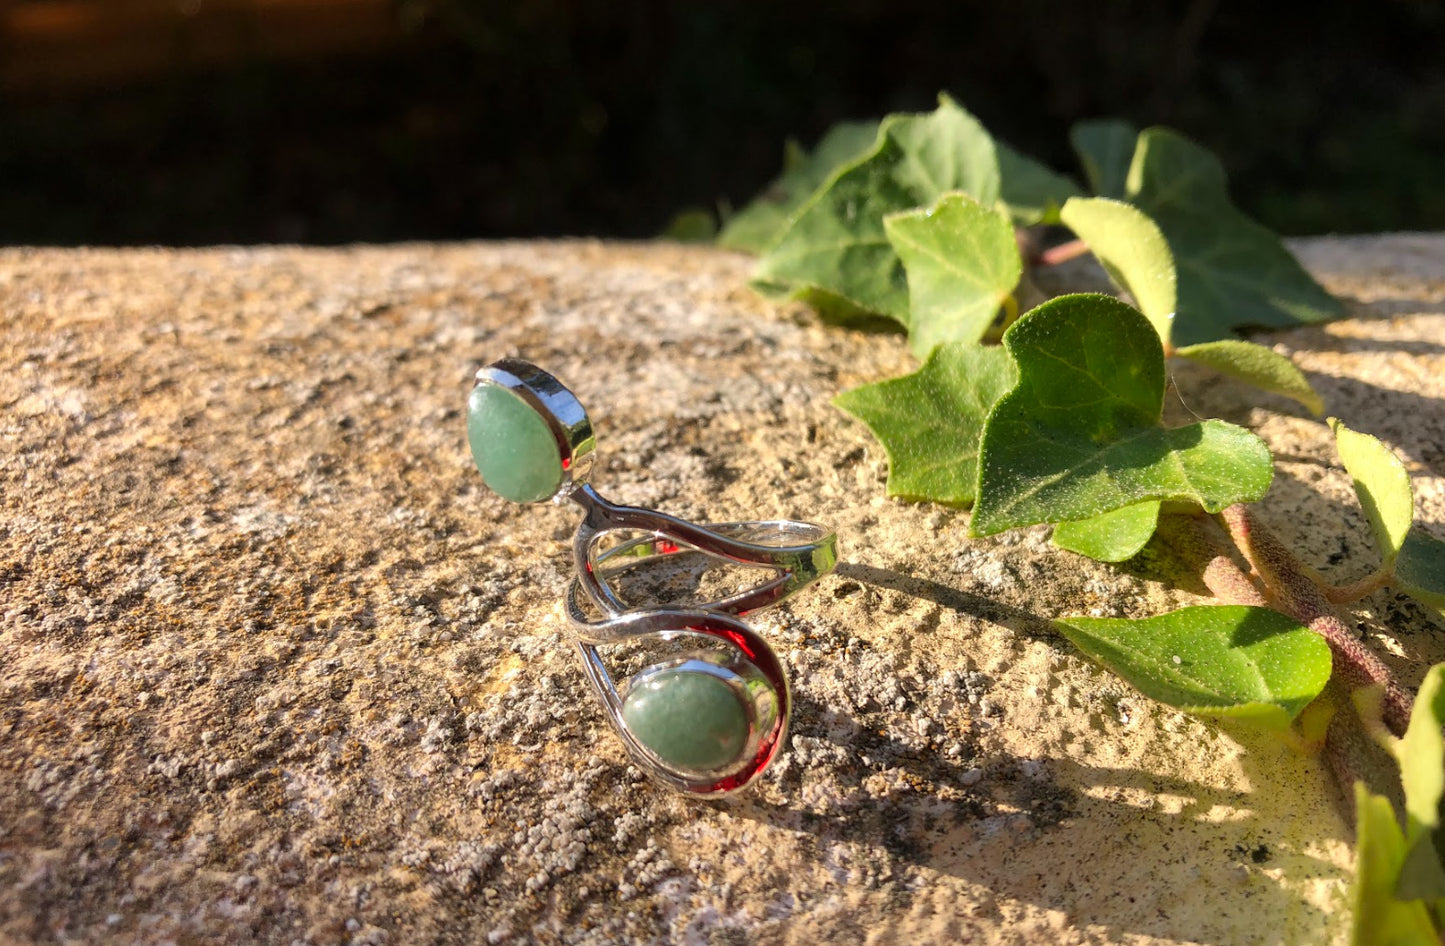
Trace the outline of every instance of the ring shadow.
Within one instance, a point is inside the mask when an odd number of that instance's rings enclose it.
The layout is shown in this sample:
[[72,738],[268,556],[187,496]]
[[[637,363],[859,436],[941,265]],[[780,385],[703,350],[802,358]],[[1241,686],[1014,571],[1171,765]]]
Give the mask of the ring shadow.
[[1031,640],[1062,641],[1064,637],[1054,630],[1050,622],[1028,611],[925,578],[903,574],[897,571],[854,562],[839,562],[834,569],[835,575],[880,589],[890,590],[930,602],[953,611],[995,623]]
[[[816,768],[817,779],[837,779],[825,792],[803,792],[814,771],[795,763],[782,774],[788,798],[844,798],[830,810],[816,811],[799,802],[771,803],[754,794],[720,804],[733,815],[784,830],[809,832],[822,844],[863,843],[876,851],[876,865],[906,865],[979,885],[996,896],[1067,913],[1074,927],[1102,927],[1115,935],[1180,936],[1220,946],[1237,940],[1223,920],[1214,934],[1183,918],[1189,915],[1216,917],[1237,909],[1290,921],[1291,928],[1319,930],[1330,914],[1273,880],[1271,874],[1346,882],[1340,867],[1308,852],[1319,831],[1307,841],[1279,837],[1295,795],[1267,760],[1280,757],[1281,745],[1258,733],[1229,731],[1236,740],[1247,744],[1240,760],[1253,791],[1246,793],[1133,769],[1085,765],[1067,758],[1049,758],[1043,765],[1047,778],[1023,777],[1015,760],[948,757],[942,749],[914,747],[889,734],[882,723],[854,717],[795,693],[795,735],[805,731],[833,745],[832,766]],[[839,576],[921,598],[968,615],[998,623],[1032,639],[1062,640],[1046,619],[927,579],[850,561],[837,566]],[[1148,860],[1151,872],[1147,886],[1110,887],[1110,872],[1096,867],[1100,858]],[[910,790],[869,793],[864,782],[889,770],[905,770]],[[1324,775],[1297,760],[1298,777],[1317,779],[1320,791],[1333,791]],[[1175,800],[1177,811],[1166,812],[1150,804],[1160,796]],[[1014,829],[1020,811],[1031,812],[1034,822],[1023,830]],[[1181,856],[1193,843],[1196,857]],[[967,774],[981,765],[983,776]]]

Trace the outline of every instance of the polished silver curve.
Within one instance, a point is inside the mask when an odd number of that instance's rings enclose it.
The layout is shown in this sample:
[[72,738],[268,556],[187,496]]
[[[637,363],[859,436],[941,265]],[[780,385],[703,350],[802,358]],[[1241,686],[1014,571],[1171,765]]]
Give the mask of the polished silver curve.
[[[575,501],[585,512],[571,545],[577,574],[566,592],[566,609],[585,672],[611,724],[636,762],[655,779],[679,791],[699,795],[722,794],[747,786],[771,762],[786,739],[791,699],[786,672],[774,651],[740,616],[782,601],[832,570],[838,558],[836,533],[813,523],[779,520],[699,524],[644,508],[615,504],[602,497],[589,483],[596,443],[590,420],[577,398],[554,377],[529,362],[505,358],[478,371],[477,384],[499,384],[516,393],[548,423],[562,458],[564,477],[551,499]],[[741,752],[721,769],[703,771],[675,769],[636,738],[623,716],[629,690],[650,674],[673,669],[709,674],[730,686],[748,715],[749,736]],[[613,587],[607,577],[687,553],[764,571],[769,574],[751,587],[698,605],[649,601],[642,605],[628,604]],[[695,639],[709,649],[659,662],[617,685],[597,648],[637,638]],[[639,534],[604,549],[604,538],[618,532]]]

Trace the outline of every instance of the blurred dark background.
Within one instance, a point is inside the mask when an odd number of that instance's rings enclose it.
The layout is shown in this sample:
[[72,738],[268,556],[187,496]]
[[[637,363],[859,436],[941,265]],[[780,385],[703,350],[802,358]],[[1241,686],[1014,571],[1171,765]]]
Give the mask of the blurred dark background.
[[742,203],[779,170],[783,142],[790,134],[809,144],[834,120],[932,108],[938,90],[949,90],[1000,138],[1072,172],[1065,132],[1079,118],[1114,117],[1176,126],[1219,153],[1230,171],[1233,194],[1245,209],[1286,234],[1445,228],[1445,7],[1429,0],[1327,0],[1312,6],[1217,1],[950,4],[904,0],[806,0],[792,4],[477,0],[0,0],[0,242],[39,244],[391,241],[399,239],[559,235],[652,236],[682,207]]

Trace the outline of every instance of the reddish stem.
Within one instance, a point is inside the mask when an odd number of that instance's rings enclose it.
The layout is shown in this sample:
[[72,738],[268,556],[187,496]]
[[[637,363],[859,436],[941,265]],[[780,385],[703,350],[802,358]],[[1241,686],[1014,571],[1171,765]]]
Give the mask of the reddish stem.
[[1345,604],[1360,600],[1389,583],[1393,577],[1393,567],[1376,572],[1350,584],[1340,586],[1326,585],[1321,589],[1325,597],[1333,604]]
[[1219,600],[1232,604],[1268,607],[1268,602],[1256,579],[1245,571],[1234,558],[1228,538],[1216,522],[1203,516],[1178,517],[1177,526],[1173,525],[1174,516],[1161,520],[1161,534],[1189,571],[1199,573],[1206,587]]
[[1325,638],[1333,653],[1335,669],[1340,680],[1350,687],[1379,686],[1383,691],[1383,722],[1397,736],[1402,736],[1408,723],[1413,701],[1411,695],[1396,683],[1388,667],[1358,639],[1334,612],[1325,594],[1308,575],[1305,569],[1279,539],[1262,526],[1247,507],[1237,504],[1224,509],[1219,517],[1236,545],[1262,579],[1275,607],[1298,620]]
[[1075,239],[1050,248],[1039,253],[1035,260],[1036,265],[1045,267],[1057,265],[1090,253],[1089,247],[1081,239]]
[[1357,713],[1353,711],[1353,702],[1348,695],[1341,692],[1345,688],[1338,682],[1332,682],[1327,689],[1337,709],[1330,721],[1324,743],[1323,756],[1341,794],[1340,812],[1348,824],[1354,827],[1355,815],[1353,787],[1357,781],[1372,785],[1368,766],[1364,764],[1371,751],[1371,742]]

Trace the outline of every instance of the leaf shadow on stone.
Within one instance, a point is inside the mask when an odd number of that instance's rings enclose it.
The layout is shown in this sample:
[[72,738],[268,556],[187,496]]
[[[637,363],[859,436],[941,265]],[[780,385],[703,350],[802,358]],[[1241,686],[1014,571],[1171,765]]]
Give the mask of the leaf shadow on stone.
[[[1426,396],[1411,390],[1400,390],[1356,378],[1320,376],[1318,387],[1331,412],[1356,423],[1359,428],[1384,441],[1409,466],[1410,461],[1419,462],[1431,476],[1445,477],[1445,399]],[[1339,468],[1338,459],[1332,456],[1332,466]]]
[[865,584],[933,602],[939,606],[998,624],[1031,640],[1042,640],[1054,643],[1066,643],[1064,637],[1055,630],[1051,622],[1035,614],[998,601],[945,585],[929,579],[904,574],[897,571],[859,563],[841,562],[835,567],[835,574]]
[[[1141,550],[1132,557],[1113,565],[1120,570],[1143,581],[1156,583],[1203,597],[1211,597],[1212,593],[1203,580],[1201,563],[1194,560],[1180,544],[1189,542],[1186,526],[1181,516],[1167,513],[1160,515],[1155,533]],[[1236,564],[1244,569],[1246,564],[1242,558],[1236,555]]]
[[864,334],[906,336],[906,330],[896,319],[866,310],[837,295],[818,288],[806,288],[798,292],[797,299],[813,309],[819,319],[830,325],[860,332]]
[[[1319,571],[1327,582],[1342,584],[1366,577],[1383,558],[1364,512],[1352,499],[1342,503],[1330,493],[1323,492],[1318,479],[1281,467],[1277,472],[1270,501],[1262,505],[1258,514],[1279,538],[1290,545],[1305,564]],[[1376,652],[1399,678],[1416,686],[1424,667],[1445,658],[1445,646],[1440,642],[1445,622],[1393,584],[1371,593],[1359,608],[1373,615],[1369,622],[1397,641],[1404,651],[1397,653],[1390,647],[1376,648]],[[1417,518],[1413,528],[1437,536],[1445,535],[1445,524]],[[1333,512],[1331,532],[1320,531],[1319,516]],[[1346,476],[1337,462],[1319,464],[1330,468],[1335,476]]]
[[[1445,438],[1431,435],[1422,422],[1435,417],[1445,418],[1445,401],[1408,390],[1386,387],[1355,377],[1345,377],[1318,372],[1305,372],[1307,379],[1324,400],[1328,413],[1355,420],[1362,428],[1386,441],[1407,459],[1418,461],[1436,476],[1445,476]],[[1171,382],[1165,404],[1165,423],[1180,423],[1200,417],[1214,417],[1249,429],[1259,426],[1256,410],[1314,420],[1302,406],[1282,396],[1263,391],[1215,373],[1206,368],[1176,360],[1170,364]],[[1275,451],[1275,462],[1307,462],[1338,469],[1338,459],[1331,454],[1329,459],[1295,456]],[[1377,350],[1389,352],[1398,350],[1393,346],[1381,344]]]
[[[1296,350],[1346,352],[1373,351],[1399,352],[1419,356],[1439,355],[1445,352],[1445,343],[1414,339],[1388,340],[1354,337],[1342,337],[1329,331],[1327,325],[1304,326],[1289,331],[1289,345]],[[1366,321],[1385,321],[1402,316],[1425,315],[1445,315],[1445,303],[1406,295],[1368,298],[1340,295],[1349,310],[1348,319]]]
[[[988,750],[973,726],[955,751],[902,738],[889,707],[862,707],[849,713],[810,696],[804,682],[795,689],[792,749],[780,761],[783,802],[773,803],[753,794],[716,804],[732,815],[776,829],[811,834],[822,850],[858,845],[872,853],[838,868],[850,871],[849,885],[889,888],[906,908],[931,874],[942,873],[988,889],[996,897],[1069,912],[1075,926],[1101,927],[1114,935],[1180,936],[1185,932],[1173,908],[1183,890],[1224,912],[1247,905],[1300,929],[1320,929],[1326,913],[1270,879],[1270,875],[1346,879],[1340,868],[1308,852],[1322,832],[1311,822],[1307,840],[1284,836],[1279,826],[1298,800],[1269,760],[1289,753],[1272,737],[1235,726],[1226,730],[1246,746],[1241,760],[1253,792],[1158,774],[1139,768],[1087,765],[1069,758],[1023,759]],[[1073,649],[1039,616],[941,583],[874,566],[845,561],[835,571],[845,579],[919,598],[1010,628],[1022,636]],[[1148,884],[1123,888],[1104,885],[1108,874],[1091,869],[1095,858],[1144,859],[1154,869]],[[1204,856],[1191,859],[1169,850],[1169,841],[1181,831],[1216,833],[1199,845]],[[1229,932],[1189,928],[1190,939],[1219,946],[1236,940]],[[961,692],[954,712],[991,718],[981,704],[966,705]],[[1180,810],[1165,813],[1149,804],[1160,795],[1179,800]],[[1316,765],[1310,775],[1326,793],[1329,781]],[[1138,705],[1149,702],[1140,694],[1129,699]],[[878,792],[879,779],[894,787]]]
[[[1194,917],[1211,908],[1226,916],[1233,911],[1258,910],[1297,931],[1325,929],[1330,914],[1273,881],[1271,874],[1348,883],[1346,871],[1308,852],[1309,843],[1281,837],[1274,814],[1295,799],[1291,792],[1279,790],[1264,811],[1250,810],[1256,796],[1134,769],[1085,766],[1068,759],[1028,760],[995,757],[982,762],[983,778],[958,799],[931,791],[926,767],[912,783],[921,784],[837,814],[813,814],[746,798],[727,808],[730,814],[773,828],[811,833],[822,850],[852,843],[873,848],[873,857],[861,869],[860,887],[889,886],[903,912],[928,886],[928,876],[948,875],[982,887],[991,893],[976,907],[986,913],[1008,900],[1070,914],[1073,929],[1086,927],[1110,940],[1127,936],[1183,937],[1212,946],[1224,946],[1240,941],[1234,929],[1205,930],[1182,918],[1181,900],[1195,899]],[[1109,887],[1093,865],[1096,859],[1130,859],[1151,865],[1148,884]],[[1190,861],[1168,850],[1169,839],[1186,824],[1196,833],[1217,829],[1217,836],[1202,842],[1206,857]],[[1183,801],[1179,812],[1166,814],[1102,796],[1151,798],[1162,795]],[[1247,765],[1255,784],[1278,785],[1279,776]],[[1208,817],[1221,809],[1240,813],[1227,825],[1215,825]],[[1096,838],[1111,832],[1119,839],[1101,850]]]

